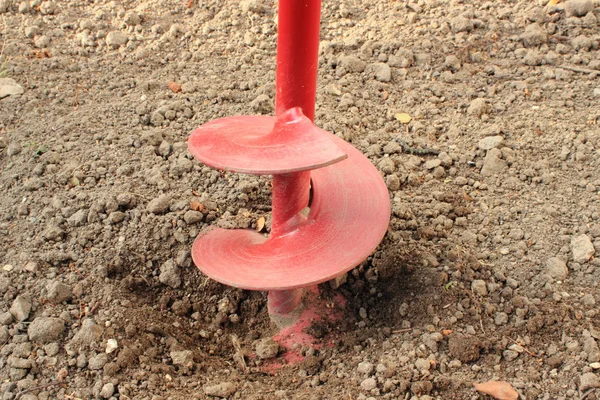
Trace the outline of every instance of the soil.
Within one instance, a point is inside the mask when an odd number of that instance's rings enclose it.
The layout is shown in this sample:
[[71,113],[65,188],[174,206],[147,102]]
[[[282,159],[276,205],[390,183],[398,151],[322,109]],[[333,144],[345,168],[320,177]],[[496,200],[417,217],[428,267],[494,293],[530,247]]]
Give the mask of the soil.
[[[192,264],[189,251],[194,238],[206,227],[254,228],[266,218],[265,233],[270,229],[270,179],[214,171],[190,157],[185,140],[196,126],[223,116],[273,113],[276,42],[276,1],[265,0],[0,1],[0,329],[0,370],[2,399],[316,399],[483,399],[472,383],[496,380],[509,382],[524,399],[600,399],[599,315],[600,247],[600,4],[593,0],[480,2],[475,0],[363,1],[325,1],[323,5],[316,124],[353,144],[378,167],[389,189],[393,209],[389,231],[374,255],[350,272],[338,290],[322,284],[323,297],[341,293],[347,301],[342,322],[314,326],[313,334],[335,344],[329,347],[301,349],[306,361],[269,373],[262,367],[274,353],[270,338],[276,331],[266,312],[266,294],[225,287],[205,277]],[[258,345],[267,360],[253,356]]]

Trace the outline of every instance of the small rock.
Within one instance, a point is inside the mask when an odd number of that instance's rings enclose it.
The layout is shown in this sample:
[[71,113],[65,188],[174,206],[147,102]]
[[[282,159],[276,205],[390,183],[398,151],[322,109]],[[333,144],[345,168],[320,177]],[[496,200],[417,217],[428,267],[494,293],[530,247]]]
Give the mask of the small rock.
[[581,17],[585,16],[588,13],[594,10],[594,2],[591,0],[568,0],[565,4],[565,9],[568,16]]
[[192,366],[194,363],[193,356],[193,352],[189,350],[184,350],[182,351],[172,351],[170,352],[170,356],[174,365],[188,366]]
[[391,70],[389,65],[384,63],[374,63],[369,66],[369,68],[372,72],[376,80],[380,82],[391,82]]
[[99,394],[102,398],[107,399],[111,398],[115,391],[115,387],[113,383],[110,382],[103,385],[101,390]]
[[500,312],[496,314],[495,319],[495,324],[499,326],[504,325],[508,322],[509,319],[507,314],[503,312]]
[[472,100],[467,110],[468,115],[473,115],[477,117],[479,117],[488,112],[488,107],[486,102],[485,99],[481,98],[477,98],[477,99]]
[[55,4],[53,2],[49,1],[45,1],[40,4],[39,9],[41,14],[44,15],[51,15],[55,13],[57,8]]
[[47,343],[55,341],[65,332],[65,324],[63,320],[59,318],[47,317],[36,317],[29,326],[27,331],[29,339],[35,342],[42,343]]
[[455,17],[450,20],[450,24],[453,32],[456,33],[465,32],[469,32],[473,30],[474,28],[474,24],[471,20],[466,18],[462,16],[459,16]]
[[335,290],[342,286],[343,285],[347,282],[347,273],[344,273],[344,274],[337,277],[329,281],[330,287]]
[[31,300],[30,300],[29,296],[24,295],[20,295],[15,298],[10,308],[10,312],[14,319],[20,322],[26,320],[29,316],[32,306]]
[[0,0],[0,13],[6,13],[11,9],[12,1],[10,0]]
[[360,374],[367,375],[371,375],[371,374],[374,370],[374,366],[372,363],[364,361],[365,362],[360,362],[358,365],[357,370]]
[[45,48],[50,44],[51,40],[49,36],[45,35],[43,35],[35,37],[34,41],[34,45],[38,48]]
[[1,326],[0,329],[0,345],[5,345],[3,344],[7,343],[10,338],[10,334],[7,327],[5,326]]
[[13,321],[13,317],[11,313],[9,312],[5,312],[0,314],[0,325],[10,325]]
[[487,153],[484,159],[482,168],[480,173],[484,176],[492,176],[500,173],[504,171],[508,166],[507,161],[500,158],[501,152],[498,148],[493,148]]
[[53,281],[48,284],[46,288],[47,290],[47,299],[55,303],[62,303],[68,301],[72,299],[72,291],[71,287],[61,282],[57,281]]
[[595,374],[591,372],[588,372],[581,375],[580,380],[579,390],[583,392],[589,389],[596,388],[600,387],[600,378]]
[[159,281],[164,284],[173,288],[178,288],[181,284],[181,280],[180,273],[179,269],[173,260],[168,260],[163,264],[161,265],[160,270]]
[[119,31],[112,31],[107,34],[106,39],[106,44],[113,49],[118,48],[127,44],[128,40],[128,39],[127,35]]
[[595,253],[595,249],[590,239],[587,235],[583,234],[572,238],[571,243],[573,258],[576,263],[584,263],[590,260]]
[[206,395],[215,397],[226,398],[234,394],[237,390],[236,385],[231,382],[223,382],[218,384],[205,386],[203,390]]
[[163,140],[159,146],[158,149],[158,154],[164,157],[168,157],[171,152],[171,144],[168,142]]
[[430,394],[433,389],[433,383],[430,381],[417,381],[411,383],[410,389],[413,394],[417,395]]
[[431,367],[431,362],[430,364],[429,360],[423,358],[419,358],[414,363],[416,368],[421,372],[429,371]]
[[112,353],[117,349],[118,349],[118,343],[116,339],[112,338],[110,339],[108,339],[107,342],[105,351],[107,354],[111,354]]
[[366,391],[370,391],[376,388],[377,386],[377,381],[373,378],[367,378],[363,380],[360,385],[362,389]]
[[448,345],[448,349],[452,357],[459,360],[463,363],[469,363],[478,360],[480,357],[480,353],[483,347],[483,343],[478,338],[474,336],[459,334],[453,334],[449,336]]
[[559,280],[563,280],[567,278],[568,274],[568,269],[564,261],[557,257],[553,257],[547,260],[546,265],[545,272],[553,278]]
[[264,338],[257,342],[255,351],[258,358],[261,359],[268,359],[276,357],[279,351],[279,344],[271,338]]
[[525,47],[533,47],[541,45],[547,42],[547,32],[537,23],[532,23],[526,27],[524,33],[520,37]]
[[104,366],[108,361],[108,355],[105,353],[100,353],[98,354],[93,356],[89,359],[88,364],[88,368],[91,370],[99,370],[103,368]]
[[199,223],[204,219],[204,215],[202,212],[190,210],[184,214],[184,221],[189,225]]
[[457,72],[461,67],[461,63],[457,56],[455,55],[450,55],[445,58],[445,60],[443,66],[447,68],[451,71],[453,72]]
[[90,346],[92,342],[98,342],[102,335],[103,331],[102,327],[98,325],[91,319],[85,319],[82,323],[82,325],[78,332],[74,336],[69,343],[68,347],[74,351],[78,350],[82,348],[86,348]]
[[519,355],[519,353],[513,350],[505,350],[503,353],[503,358],[508,362],[514,361]]
[[365,71],[366,67],[366,62],[362,61],[357,56],[351,55],[347,55],[349,56],[344,56],[340,58],[339,63],[342,66],[347,70],[352,73],[361,73]]
[[0,99],[10,96],[20,95],[24,93],[24,88],[20,85],[12,78],[0,78]]
[[471,288],[474,294],[481,296],[487,296],[488,294],[487,286],[485,281],[483,280],[473,280],[471,286]]
[[164,214],[169,208],[170,196],[164,195],[150,201],[147,206],[147,211],[153,214]]
[[268,95],[264,94],[259,94],[255,99],[250,102],[250,107],[256,112],[262,114],[269,114],[273,109],[273,103]]
[[502,143],[504,139],[503,136],[498,135],[496,136],[489,136],[482,139],[478,142],[478,147],[481,149],[486,151],[497,147]]

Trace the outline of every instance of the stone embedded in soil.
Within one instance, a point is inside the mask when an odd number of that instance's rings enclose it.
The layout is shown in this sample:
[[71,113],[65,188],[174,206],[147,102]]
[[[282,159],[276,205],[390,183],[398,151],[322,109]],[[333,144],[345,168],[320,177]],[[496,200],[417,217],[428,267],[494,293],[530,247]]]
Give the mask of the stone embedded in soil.
[[569,272],[565,262],[557,257],[552,257],[547,260],[546,265],[545,272],[553,278],[559,280],[563,280],[567,278]]
[[410,388],[411,392],[416,395],[426,395],[430,393],[433,389],[433,383],[430,381],[425,380],[427,381],[420,381],[412,382]]
[[487,296],[488,293],[487,286],[486,282],[483,280],[473,280],[471,284],[471,288],[474,294],[478,295],[479,296]]
[[541,45],[547,42],[547,32],[537,23],[532,23],[526,27],[524,33],[520,37],[525,47],[536,47]]
[[172,351],[170,352],[170,356],[174,365],[188,366],[192,366],[194,364],[193,353],[192,351],[188,350],[183,350],[181,351]]
[[13,317],[19,322],[24,321],[28,318],[32,307],[31,299],[25,295],[20,295],[15,298],[10,308],[10,312]]
[[1,326],[0,329],[0,345],[2,345],[6,343],[10,338],[10,334],[7,327],[5,326]]
[[588,13],[594,10],[594,2],[591,0],[568,0],[565,4],[565,10],[568,16],[581,17],[585,16]]
[[57,281],[53,281],[48,284],[46,288],[47,290],[47,299],[55,303],[62,303],[68,301],[72,299],[72,291],[71,287],[61,282]]
[[474,24],[471,20],[466,18],[462,16],[459,16],[455,17],[450,20],[450,24],[453,32],[457,33],[464,32],[469,32],[473,30],[474,28]]
[[392,77],[391,74],[391,70],[388,64],[384,63],[375,63],[369,65],[369,70],[372,71],[374,77],[376,81],[383,82],[390,82]]
[[20,85],[12,78],[0,78],[0,99],[10,96],[20,95],[24,93],[24,88]]
[[491,176],[496,175],[504,171],[508,166],[507,161],[501,158],[501,151],[496,148],[492,148],[486,155],[484,159],[483,164],[481,171],[482,176]]
[[42,343],[47,343],[55,341],[65,332],[65,324],[63,320],[59,318],[47,317],[36,317],[29,326],[27,331],[29,339],[35,342]]
[[128,39],[127,35],[119,31],[112,31],[107,34],[106,39],[106,44],[112,48],[118,48],[127,44],[128,40]]
[[376,388],[377,386],[377,381],[373,378],[367,378],[363,380],[360,385],[362,389],[366,391],[370,391]]
[[233,395],[237,390],[237,388],[235,384],[231,382],[223,382],[218,384],[212,385],[208,385],[203,388],[204,392],[207,396],[218,397],[225,398]]
[[478,143],[478,147],[481,149],[486,151],[491,149],[496,148],[503,142],[504,138],[503,136],[497,135],[495,136],[489,136],[481,139]]
[[588,372],[581,375],[580,379],[579,390],[583,392],[589,389],[597,388],[600,387],[600,379],[596,374],[591,372]]
[[366,68],[367,64],[354,55],[348,55],[340,58],[339,63],[342,66],[347,70],[352,73],[362,73]]
[[358,373],[365,375],[370,375],[374,370],[374,366],[372,363],[365,361],[358,363],[357,370]]
[[159,215],[167,212],[168,211],[171,198],[167,195],[163,195],[150,201],[147,206],[147,211],[153,214]]
[[10,325],[13,321],[13,317],[9,310],[8,312],[0,313],[0,324],[3,325]]
[[188,210],[184,215],[184,221],[189,225],[198,223],[202,222],[203,218],[204,218],[204,214],[198,211]]
[[106,399],[110,399],[113,395],[115,392],[115,387],[113,383],[109,382],[105,384],[104,384],[101,389],[99,394],[101,398]]
[[467,110],[468,115],[473,115],[477,117],[479,117],[488,112],[488,106],[484,98],[477,98],[473,100],[472,100]]
[[103,368],[108,361],[108,355],[105,353],[100,353],[90,357],[90,358],[88,362],[88,368],[91,370],[99,370]]
[[163,264],[161,265],[160,270],[159,281],[164,284],[173,288],[177,288],[182,284],[181,280],[180,273],[179,269],[173,260],[168,260]]
[[86,348],[90,346],[93,342],[98,342],[101,337],[103,332],[103,328],[98,325],[91,319],[85,319],[82,323],[81,327],[71,340],[68,345],[71,350],[75,351],[82,348]]
[[480,339],[474,336],[459,334],[452,334],[449,338],[448,345],[448,349],[452,357],[457,359],[464,363],[469,363],[477,360],[480,358],[481,352],[484,346]]
[[574,261],[578,263],[584,263],[590,260],[595,253],[595,249],[593,244],[588,236],[584,234],[577,236],[572,238],[571,243],[572,250],[573,256]]
[[39,9],[41,14],[44,15],[51,15],[56,13],[56,11],[57,7],[56,7],[55,3],[54,3],[50,1],[45,1],[40,4]]
[[275,358],[279,351],[279,345],[276,341],[271,338],[263,338],[257,342],[255,350],[256,354],[259,359],[268,359]]

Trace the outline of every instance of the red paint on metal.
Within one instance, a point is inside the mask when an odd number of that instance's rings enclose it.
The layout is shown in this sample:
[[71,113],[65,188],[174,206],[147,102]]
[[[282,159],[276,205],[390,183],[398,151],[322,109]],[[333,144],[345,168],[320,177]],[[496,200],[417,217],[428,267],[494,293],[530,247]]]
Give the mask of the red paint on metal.
[[[300,304],[302,289],[334,278],[356,266],[373,252],[386,232],[390,215],[390,204],[387,189],[380,174],[367,158],[345,141],[316,127],[313,123],[318,62],[320,0],[280,0],[279,5],[279,21],[276,90],[276,117],[262,116],[229,117],[207,123],[193,132],[188,143],[191,153],[205,164],[219,169],[259,175],[273,175],[272,222],[269,238],[254,231],[211,229],[199,235],[192,248],[192,256],[197,267],[208,276],[227,285],[254,290],[269,290],[269,308],[272,315],[289,315]],[[319,309],[324,305],[313,301],[302,313],[298,321],[280,338],[284,345],[310,340],[304,328],[317,318],[334,318],[332,314]],[[308,204],[311,185],[314,195],[308,215],[303,212]]]

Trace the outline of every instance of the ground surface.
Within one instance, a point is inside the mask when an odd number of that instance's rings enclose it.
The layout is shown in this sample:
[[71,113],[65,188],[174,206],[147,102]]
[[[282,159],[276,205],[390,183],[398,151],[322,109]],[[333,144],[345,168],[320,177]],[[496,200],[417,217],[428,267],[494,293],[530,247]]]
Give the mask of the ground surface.
[[[195,126],[222,116],[273,112],[276,19],[273,1],[35,1],[0,0],[0,89],[16,93],[0,100],[0,369],[2,399],[202,399],[214,395],[239,399],[481,399],[471,384],[492,379],[509,381],[525,399],[600,399],[599,315],[600,243],[600,98],[599,3],[583,0],[545,6],[546,1],[324,1],[316,124],[353,143],[379,168],[389,188],[393,211],[389,232],[374,255],[351,273],[338,291],[349,300],[342,323],[317,327],[315,334],[333,340],[333,348],[305,349],[306,362],[270,375],[253,356],[258,341],[274,334],[266,313],[265,294],[230,289],[201,276],[188,257],[193,239],[206,226],[252,228],[270,212],[269,180],[212,171],[191,158],[184,142]],[[408,113],[413,119],[405,125],[394,115]],[[262,356],[268,356],[269,343],[261,342]],[[334,293],[323,285],[324,297]]]

